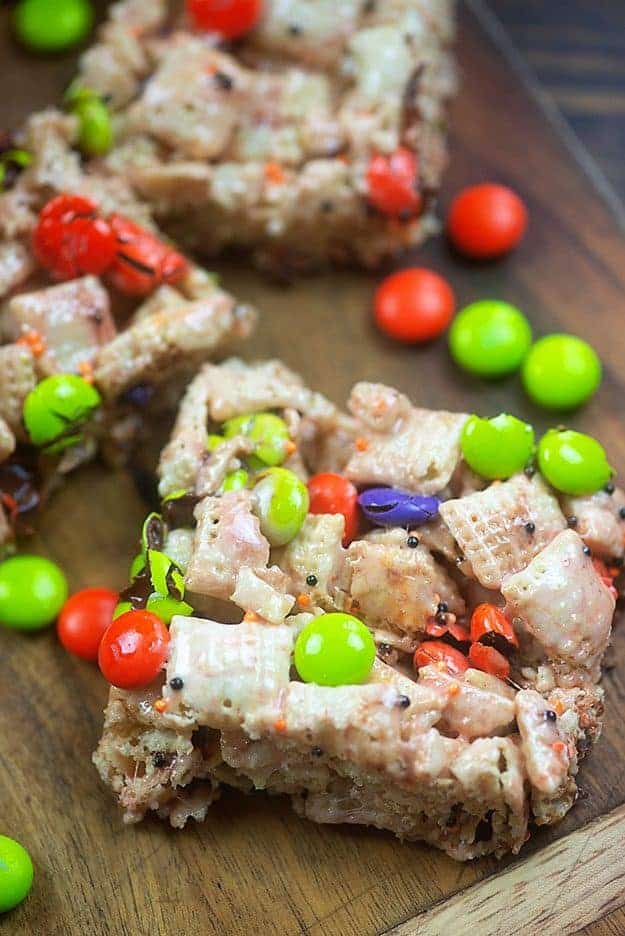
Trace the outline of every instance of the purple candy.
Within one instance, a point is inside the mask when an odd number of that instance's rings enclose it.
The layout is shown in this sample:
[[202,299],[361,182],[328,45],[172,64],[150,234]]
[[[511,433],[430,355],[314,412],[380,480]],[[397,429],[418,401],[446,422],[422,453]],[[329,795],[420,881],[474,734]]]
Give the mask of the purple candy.
[[440,503],[438,497],[416,494],[389,487],[368,489],[359,495],[358,502],[366,518],[375,525],[384,526],[391,526],[412,527],[432,520],[437,516]]

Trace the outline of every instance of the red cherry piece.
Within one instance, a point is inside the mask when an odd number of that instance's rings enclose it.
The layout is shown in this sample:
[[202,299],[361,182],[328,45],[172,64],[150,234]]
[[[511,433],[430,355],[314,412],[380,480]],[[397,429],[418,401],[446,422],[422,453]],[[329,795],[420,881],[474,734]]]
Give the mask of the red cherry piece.
[[383,214],[395,217],[406,215],[408,219],[419,214],[423,204],[422,196],[418,189],[419,178],[417,158],[412,151],[404,147],[399,147],[394,153],[387,155],[378,154],[371,157],[366,174],[368,201]]
[[343,545],[347,546],[358,535],[359,515],[357,499],[358,493],[354,485],[341,475],[330,473],[321,473],[309,478],[308,487],[310,501],[309,512],[313,514],[342,514],[345,520]]
[[160,285],[178,283],[188,270],[188,264],[184,257],[167,244],[148,231],[121,215],[115,214],[110,217],[110,224],[116,239],[116,249],[114,261],[109,270],[109,278],[112,284],[123,293],[142,296],[147,295]]
[[417,649],[414,656],[414,667],[419,668],[433,664],[443,663],[451,674],[458,675],[463,673],[469,668],[469,663],[466,657],[458,650],[439,640],[423,642]]
[[393,339],[407,343],[425,342],[434,339],[446,329],[452,319],[456,305],[454,293],[447,281],[436,273],[425,268],[413,268],[394,273],[383,281],[376,293],[374,303],[374,313],[376,324],[381,331]]
[[505,639],[510,645],[518,648],[519,643],[511,623],[502,610],[491,604],[484,603],[477,606],[472,614],[470,626],[470,637],[474,642],[483,640],[486,635],[497,635]]
[[517,194],[506,186],[487,183],[466,188],[452,201],[447,220],[447,229],[449,237],[456,249],[466,256],[477,259],[492,259],[506,254],[519,244],[527,227],[527,212],[524,204]]
[[479,642],[471,645],[469,652],[469,661],[473,667],[495,676],[501,679],[507,679],[510,674],[510,665],[507,659],[494,647],[485,645]]
[[96,661],[102,636],[113,620],[113,613],[118,601],[118,593],[107,589],[92,588],[79,591],[70,597],[61,611],[57,624],[57,632],[60,642],[67,651],[85,660]]
[[87,274],[100,275],[111,265],[115,255],[115,237],[108,222],[97,215],[97,204],[85,197],[62,193],[47,203],[40,213],[32,238],[33,251],[40,264],[57,280],[70,280]]
[[262,0],[187,0],[187,12],[196,29],[218,33],[224,38],[231,39],[238,38],[254,27],[260,18],[262,11]]
[[112,622],[104,634],[99,647],[98,660],[100,669],[107,681],[118,688],[127,689],[143,688],[151,683],[162,669],[167,659],[170,636],[165,624],[159,617],[148,611],[138,610],[124,613]]

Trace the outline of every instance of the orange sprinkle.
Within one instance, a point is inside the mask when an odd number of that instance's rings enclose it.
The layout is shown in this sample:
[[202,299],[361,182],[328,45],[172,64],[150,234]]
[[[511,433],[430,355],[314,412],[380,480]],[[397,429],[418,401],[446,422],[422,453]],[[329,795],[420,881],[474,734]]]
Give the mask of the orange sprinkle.
[[453,697],[459,694],[460,690],[460,688],[458,684],[454,683],[449,688],[449,695]]
[[155,701],[153,706],[156,711],[162,714],[167,710],[168,706],[168,701],[162,698],[160,698]]
[[297,446],[295,442],[291,440],[288,440],[285,446],[285,450],[288,457],[292,455],[297,451]]
[[559,700],[557,700],[552,706],[554,710],[555,710],[557,715],[561,716],[563,713],[565,709],[563,703]]
[[366,439],[362,437],[358,437],[355,441],[355,446],[358,451],[363,452],[368,449],[369,445]]
[[88,383],[92,384],[94,381],[94,369],[91,361],[83,361],[78,364],[78,369],[83,379]]
[[560,754],[565,750],[566,746],[563,741],[557,741],[552,744],[552,749],[555,753]]
[[244,615],[243,620],[250,623],[257,622],[261,620],[260,616],[252,610],[247,610]]
[[305,607],[311,604],[311,599],[309,595],[303,593],[297,596],[297,602],[298,604]]
[[280,718],[275,721],[274,725],[274,729],[280,733],[284,733],[287,727],[284,719]]
[[47,347],[42,335],[38,331],[31,329],[18,339],[17,344],[29,347],[35,357],[39,357],[45,353]]
[[265,177],[267,181],[273,184],[283,184],[285,181],[285,174],[281,164],[271,161],[265,164],[264,171]]
[[213,63],[214,64],[210,64],[205,67],[204,72],[210,76],[214,76],[218,70],[216,65]]

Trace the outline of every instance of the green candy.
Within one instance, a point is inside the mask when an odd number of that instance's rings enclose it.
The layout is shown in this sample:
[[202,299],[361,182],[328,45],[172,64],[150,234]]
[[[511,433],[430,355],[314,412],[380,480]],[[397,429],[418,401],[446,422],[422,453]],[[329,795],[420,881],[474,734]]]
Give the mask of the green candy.
[[145,568],[146,562],[144,553],[138,553],[132,561],[129,572],[129,577],[132,582]]
[[31,890],[34,873],[33,865],[30,856],[24,847],[16,841],[4,835],[0,835],[0,913],[4,913],[13,909],[25,899]]
[[461,448],[463,456],[470,468],[482,477],[492,480],[508,478],[525,467],[531,458],[534,451],[535,440],[533,427],[509,414],[503,413],[491,419],[484,419],[474,415],[469,418],[464,426],[461,437]]
[[87,0],[20,0],[14,12],[13,25],[16,34],[21,43],[31,50],[44,53],[62,52],[82,42],[88,35],[93,25],[94,15],[92,4]]
[[494,300],[483,300],[468,305],[458,313],[449,330],[449,344],[451,355],[458,365],[473,374],[487,378],[498,378],[511,373],[519,368],[530,346],[532,335],[529,322],[520,310],[508,303]]
[[168,595],[151,594],[147,600],[146,609],[160,617],[165,624],[169,624],[174,616],[178,615],[183,616],[189,616],[193,614],[193,607],[184,601],[176,599]]
[[272,413],[259,413],[257,414],[248,414],[228,420],[223,427],[224,435],[226,439],[239,435],[243,435],[249,438],[254,444],[253,453],[249,460],[251,466],[256,468],[268,466],[277,466],[283,463],[287,455],[287,445],[290,440],[289,430],[284,420]]
[[274,466],[262,473],[253,491],[258,516],[262,533],[273,547],[283,546],[295,537],[303,525],[309,506],[309,497],[306,485],[289,469]]
[[[71,429],[84,423],[102,401],[98,390],[79,376],[71,374],[59,374],[44,378],[28,395],[24,403],[23,416],[24,422],[32,443],[37,446],[45,446],[57,442],[61,436],[69,433]],[[64,439],[65,448],[69,439]]]
[[61,569],[51,561],[42,557],[32,556],[18,556],[7,559],[0,566],[0,624],[12,629],[29,631],[41,629],[51,624],[58,615],[68,596],[68,583]]
[[571,430],[551,429],[540,440],[537,454],[538,466],[545,479],[556,489],[569,495],[578,496],[594,493],[604,487],[612,477],[614,471],[607,460],[606,452],[601,444],[591,436]]
[[350,615],[338,612],[321,615],[306,625],[299,635],[295,645],[294,661],[297,671],[304,682],[328,686],[359,684],[365,682],[369,676],[375,659],[376,649],[372,635],[361,621]]
[[522,378],[525,389],[532,400],[539,405],[549,409],[562,410],[572,409],[584,403],[597,391],[602,379],[602,368],[600,360],[593,348],[586,342],[576,336],[563,334],[553,334],[538,340],[531,348],[523,363]]
[[213,452],[225,441],[224,437],[216,434],[208,434],[206,440],[206,447],[209,452]]
[[108,107],[100,98],[95,97],[81,101],[73,111],[79,121],[78,146],[85,155],[93,157],[105,155],[113,147],[113,131],[110,113]]
[[113,620],[115,620],[122,615],[133,610],[132,602],[127,601],[119,602],[116,606],[113,613]]
[[246,488],[249,480],[249,473],[244,469],[239,469],[227,475],[222,484],[220,489],[220,493],[225,493],[229,491],[234,491],[241,490]]

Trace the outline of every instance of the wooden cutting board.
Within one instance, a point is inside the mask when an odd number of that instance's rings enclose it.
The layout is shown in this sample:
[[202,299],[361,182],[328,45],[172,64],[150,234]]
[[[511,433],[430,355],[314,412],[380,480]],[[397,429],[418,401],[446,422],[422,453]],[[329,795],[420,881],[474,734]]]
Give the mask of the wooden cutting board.
[[[458,864],[435,851],[369,829],[315,826],[292,815],[286,801],[226,793],[205,822],[177,833],[155,820],[126,829],[113,802],[89,761],[99,735],[106,688],[93,667],[67,656],[50,633],[30,637],[0,632],[0,829],[28,846],[37,870],[31,898],[0,922],[0,931],[23,936],[183,934],[358,936],[385,933],[561,934],[575,931],[625,901],[620,882],[625,870],[620,844],[625,826],[625,665],[625,632],[617,626],[605,683],[607,713],[603,737],[581,773],[582,798],[560,827],[536,833],[519,860]],[[453,111],[452,163],[444,185],[443,204],[463,184],[491,178],[510,184],[524,195],[532,215],[529,235],[519,251],[503,262],[479,267],[453,258],[440,238],[410,259],[442,271],[454,283],[460,303],[491,296],[515,302],[528,313],[538,335],[557,330],[573,331],[595,343],[607,370],[600,394],[571,423],[600,436],[617,468],[625,471],[624,396],[625,245],[614,207],[607,205],[526,84],[475,18],[475,9],[462,14],[459,37],[463,87]],[[466,377],[450,365],[443,342],[424,349],[397,348],[370,327],[370,303],[377,277],[354,273],[319,275],[287,289],[272,287],[242,265],[216,265],[229,288],[260,306],[264,319],[247,356],[277,355],[340,403],[356,379],[382,380],[396,385],[424,405],[492,414],[508,409],[544,428],[550,421],[525,400],[516,377],[490,386]],[[73,587],[123,584],[145,506],[130,476],[94,466],[75,476],[41,516],[36,540],[21,547],[49,554],[66,568]],[[2,20],[3,120],[16,122],[34,108],[56,100],[72,71],[71,60],[42,63],[19,54],[6,39]]]

